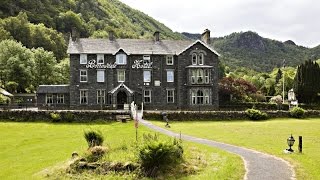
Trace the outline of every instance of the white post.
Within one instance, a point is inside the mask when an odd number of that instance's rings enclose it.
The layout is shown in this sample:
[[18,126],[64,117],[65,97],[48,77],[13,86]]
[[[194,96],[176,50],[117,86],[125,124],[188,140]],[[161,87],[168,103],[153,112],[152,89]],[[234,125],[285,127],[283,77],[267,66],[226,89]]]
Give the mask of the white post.
[[141,119],[143,119],[143,101],[141,104]]
[[285,102],[285,62],[286,62],[284,58],[283,63],[283,74],[282,72],[283,76],[283,105]]

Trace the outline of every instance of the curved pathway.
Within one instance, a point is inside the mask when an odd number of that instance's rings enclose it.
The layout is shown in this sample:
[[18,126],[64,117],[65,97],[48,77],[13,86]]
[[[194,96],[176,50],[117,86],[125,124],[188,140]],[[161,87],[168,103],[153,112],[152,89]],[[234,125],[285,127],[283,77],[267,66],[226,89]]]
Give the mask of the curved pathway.
[[[295,179],[295,174],[293,169],[291,165],[286,161],[280,158],[270,155],[249,149],[214,141],[181,134],[181,138],[185,140],[194,142],[204,144],[224,150],[241,156],[244,162],[246,171],[244,179],[253,180],[284,180]],[[144,125],[154,130],[167,135],[180,138],[180,134],[176,133],[160,127],[154,125],[150,122],[143,120],[139,118],[139,122]]]

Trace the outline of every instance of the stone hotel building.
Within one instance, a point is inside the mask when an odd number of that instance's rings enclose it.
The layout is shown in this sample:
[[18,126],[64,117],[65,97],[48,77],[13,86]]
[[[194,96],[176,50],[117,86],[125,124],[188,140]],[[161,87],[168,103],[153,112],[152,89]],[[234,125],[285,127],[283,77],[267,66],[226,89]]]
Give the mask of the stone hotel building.
[[46,107],[80,109],[122,109],[125,104],[130,104],[133,100],[138,104],[143,102],[146,109],[190,110],[195,109],[214,109],[218,107],[218,75],[219,55],[210,45],[210,30],[205,30],[200,40],[193,41],[181,40],[168,40],[160,39],[160,33],[155,31],[153,40],[137,39],[115,39],[111,32],[108,39],[92,39],[71,37],[67,51],[70,56],[70,85],[40,85],[37,92],[38,107]]

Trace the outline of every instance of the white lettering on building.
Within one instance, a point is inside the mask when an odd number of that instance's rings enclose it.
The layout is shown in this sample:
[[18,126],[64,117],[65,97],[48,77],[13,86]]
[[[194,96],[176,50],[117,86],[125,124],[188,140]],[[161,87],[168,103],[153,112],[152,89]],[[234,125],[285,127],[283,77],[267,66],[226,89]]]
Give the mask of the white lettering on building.
[[96,60],[89,60],[87,64],[86,63],[86,68],[91,69],[113,69],[117,67],[117,64],[113,63],[115,64],[106,63],[108,64],[96,64]]
[[152,63],[154,62],[143,62],[143,60],[135,60],[133,63],[132,67],[134,70],[134,68],[138,69],[147,68],[152,68]]

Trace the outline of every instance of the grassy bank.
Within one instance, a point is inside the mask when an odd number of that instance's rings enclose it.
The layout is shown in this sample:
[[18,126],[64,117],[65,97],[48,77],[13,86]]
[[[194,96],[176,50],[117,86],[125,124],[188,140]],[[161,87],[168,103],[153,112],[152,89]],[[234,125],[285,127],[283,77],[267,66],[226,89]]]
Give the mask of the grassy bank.
[[[135,141],[135,131],[133,123],[121,123],[117,122],[102,124],[64,124],[42,123],[16,123],[9,122],[5,123],[0,123],[0,160],[0,179],[30,179],[41,178],[34,175],[46,168],[59,164],[71,158],[71,153],[75,151],[82,153],[86,151],[87,145],[83,137],[83,132],[88,129],[97,129],[101,131],[105,137],[105,145],[110,148],[110,152],[106,158],[110,160],[117,160],[122,161],[135,160],[136,158],[131,146]],[[212,179],[212,177],[219,179],[227,178],[232,179],[243,179],[244,171],[243,163],[240,157],[209,147],[192,143],[182,142],[186,150],[185,156],[190,162],[195,161],[194,163],[201,163],[201,169],[200,173],[182,177],[174,173],[170,175],[185,179]],[[108,175],[103,177],[90,174],[81,174],[78,178],[106,178],[111,177],[123,179],[132,178],[131,176]],[[138,132],[140,138],[143,133],[152,132],[149,130],[140,126]],[[167,138],[163,136],[160,138]]]
[[[301,119],[301,120],[286,118],[281,119],[274,119],[266,121],[261,121],[257,122],[253,121],[218,121],[212,122],[208,121],[200,122],[193,121],[183,122],[171,122],[171,130],[195,136],[232,144],[254,149],[281,157],[287,160],[293,164],[297,174],[297,179],[320,179],[320,156],[319,152],[320,146],[320,119]],[[298,136],[303,136],[303,153],[286,154],[282,153],[284,149],[288,148],[286,140],[290,135],[292,133],[296,140],[294,147],[294,151],[298,151]],[[164,126],[164,122],[154,121],[154,123],[160,126]]]

